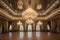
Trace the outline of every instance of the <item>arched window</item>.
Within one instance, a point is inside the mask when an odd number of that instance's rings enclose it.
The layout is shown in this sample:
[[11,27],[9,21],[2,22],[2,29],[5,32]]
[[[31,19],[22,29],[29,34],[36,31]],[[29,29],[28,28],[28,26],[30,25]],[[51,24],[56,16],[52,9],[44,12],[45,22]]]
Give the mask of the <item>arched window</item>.
[[12,30],[12,25],[10,25],[9,30]]
[[40,29],[40,25],[36,25],[36,31],[39,31]]
[[28,30],[32,30],[32,25],[28,25]]
[[20,25],[20,30],[24,30],[24,29],[23,25]]
[[50,30],[50,26],[48,25],[47,24],[47,29]]

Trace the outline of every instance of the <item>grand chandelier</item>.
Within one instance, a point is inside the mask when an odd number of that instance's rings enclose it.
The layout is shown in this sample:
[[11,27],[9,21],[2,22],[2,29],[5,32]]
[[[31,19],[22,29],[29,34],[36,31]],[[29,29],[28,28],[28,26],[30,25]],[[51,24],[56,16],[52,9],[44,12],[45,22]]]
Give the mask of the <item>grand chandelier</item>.
[[40,21],[36,24],[40,25],[44,24]]
[[19,21],[18,20],[17,25],[22,25],[22,23],[23,22]]
[[28,18],[32,19],[35,19],[38,15],[39,14],[32,9],[33,8],[29,8],[24,12],[22,13],[22,17],[26,19],[30,19]]
[[35,21],[32,20],[35,19],[38,15],[39,14],[32,9],[33,8],[28,8],[27,10],[22,13],[22,16],[25,20],[26,18],[26,22],[27,24],[31,24]]

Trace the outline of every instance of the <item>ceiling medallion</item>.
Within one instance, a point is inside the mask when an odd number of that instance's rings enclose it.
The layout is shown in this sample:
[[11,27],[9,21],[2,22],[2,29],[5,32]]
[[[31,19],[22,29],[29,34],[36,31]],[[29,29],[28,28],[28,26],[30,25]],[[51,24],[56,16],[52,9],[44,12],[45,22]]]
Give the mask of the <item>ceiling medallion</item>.
[[18,5],[19,10],[20,9],[23,9],[23,6],[22,5]]
[[23,4],[22,0],[19,0],[17,4],[18,4],[18,8],[21,9],[23,9]]
[[42,5],[41,4],[37,4],[37,7],[36,7],[39,11],[42,7]]

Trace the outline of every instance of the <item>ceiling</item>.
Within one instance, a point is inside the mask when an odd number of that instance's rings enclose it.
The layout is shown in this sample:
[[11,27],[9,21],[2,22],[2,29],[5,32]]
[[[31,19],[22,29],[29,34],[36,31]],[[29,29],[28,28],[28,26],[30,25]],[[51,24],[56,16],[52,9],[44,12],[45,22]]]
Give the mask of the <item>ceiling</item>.
[[26,11],[28,8],[32,8],[34,11],[38,13],[38,18],[36,19],[43,19],[44,20],[49,18],[52,17],[52,16],[57,14],[60,13],[60,1],[58,0],[1,0],[0,3],[0,13],[1,15],[5,15],[5,16],[10,18],[13,19],[22,19],[22,13]]

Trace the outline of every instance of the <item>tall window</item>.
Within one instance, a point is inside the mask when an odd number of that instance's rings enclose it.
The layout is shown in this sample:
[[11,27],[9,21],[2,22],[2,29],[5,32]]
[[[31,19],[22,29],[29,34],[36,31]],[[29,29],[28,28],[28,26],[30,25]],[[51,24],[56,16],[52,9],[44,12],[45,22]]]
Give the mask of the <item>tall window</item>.
[[36,25],[36,31],[39,31],[40,29],[40,25]]
[[22,30],[23,32],[24,28],[23,25],[20,25],[20,30]]
[[32,30],[32,25],[28,25],[28,30]]
[[12,25],[10,25],[9,30],[12,30]]
[[50,30],[50,26],[48,25],[47,24],[47,29]]

